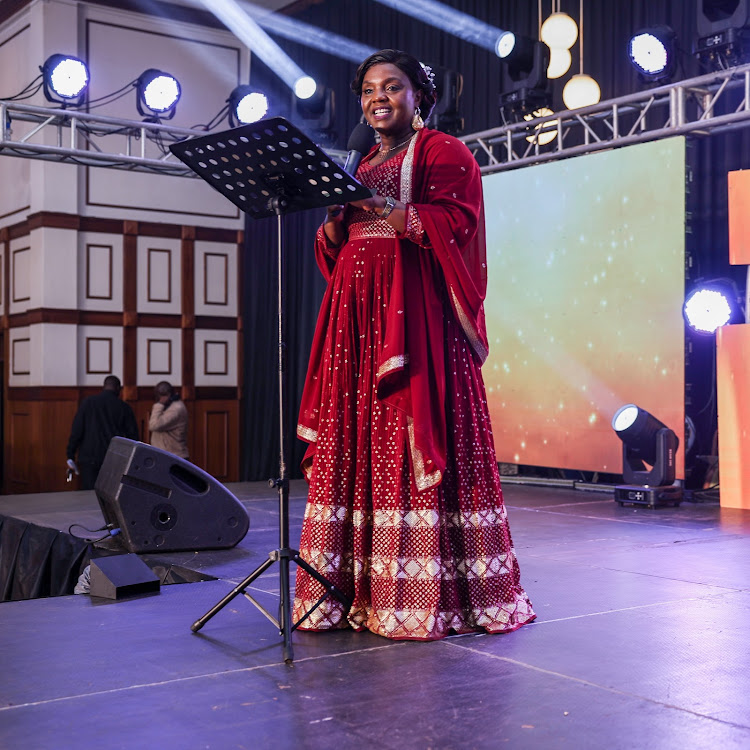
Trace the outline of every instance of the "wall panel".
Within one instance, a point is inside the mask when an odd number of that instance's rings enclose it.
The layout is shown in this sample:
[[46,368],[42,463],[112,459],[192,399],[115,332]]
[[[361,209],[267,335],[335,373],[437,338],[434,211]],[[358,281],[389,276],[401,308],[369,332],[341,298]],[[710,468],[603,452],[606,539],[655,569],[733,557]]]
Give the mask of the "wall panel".
[[75,484],[66,484],[65,451],[77,405],[75,400],[32,400],[26,401],[11,401],[6,408],[5,429],[5,477],[6,493],[18,493],[59,491],[78,488]]
[[239,404],[237,400],[206,400],[196,402],[193,425],[194,449],[193,462],[222,482],[232,481],[238,475],[239,459]]

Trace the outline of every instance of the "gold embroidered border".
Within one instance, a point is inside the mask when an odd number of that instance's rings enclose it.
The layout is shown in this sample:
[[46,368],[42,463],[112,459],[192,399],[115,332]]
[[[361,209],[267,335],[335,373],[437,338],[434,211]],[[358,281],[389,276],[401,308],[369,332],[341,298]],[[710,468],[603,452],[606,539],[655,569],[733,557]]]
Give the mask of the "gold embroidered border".
[[373,512],[372,521],[374,528],[385,529],[396,528],[400,529],[405,526],[410,528],[433,529],[438,528],[441,522],[441,517],[435,509],[429,508],[425,509],[411,509],[407,511],[399,509],[378,509]]
[[409,440],[412,457],[412,463],[414,468],[415,480],[418,491],[423,491],[431,488],[439,484],[442,478],[442,472],[437,469],[430,474],[425,473],[424,458],[423,453],[416,447],[413,421],[413,417],[408,417],[407,419]]
[[309,442],[317,442],[317,431],[310,428],[305,427],[302,425],[297,425],[297,435],[302,439]]
[[402,164],[401,175],[401,179],[400,200],[405,204],[411,203],[413,198],[412,194],[413,178],[414,154],[417,141],[420,137],[418,136],[412,138]]
[[488,351],[481,341],[476,331],[462,308],[452,287],[451,286],[450,290],[453,303],[461,326],[471,345],[479,357],[482,365],[488,357]]
[[397,355],[386,360],[377,371],[376,379],[379,379],[385,375],[395,370],[402,368],[408,364],[408,354]]

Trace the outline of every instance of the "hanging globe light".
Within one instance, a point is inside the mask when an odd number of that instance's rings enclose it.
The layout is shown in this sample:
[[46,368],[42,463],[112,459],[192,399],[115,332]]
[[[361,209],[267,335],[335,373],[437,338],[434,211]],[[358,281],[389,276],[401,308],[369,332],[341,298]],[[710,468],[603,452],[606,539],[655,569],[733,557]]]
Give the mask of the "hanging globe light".
[[601,93],[598,83],[590,76],[584,73],[580,73],[573,76],[566,84],[563,90],[562,97],[566,107],[569,109],[577,109],[595,104],[600,101]]
[[552,48],[550,51],[550,61],[547,70],[547,77],[550,79],[558,79],[568,71],[572,63],[572,57],[570,51],[566,49]]
[[541,29],[541,40],[545,42],[551,49],[560,49],[569,50],[577,40],[578,34],[578,28],[576,22],[567,14],[563,12],[554,12],[543,23]]

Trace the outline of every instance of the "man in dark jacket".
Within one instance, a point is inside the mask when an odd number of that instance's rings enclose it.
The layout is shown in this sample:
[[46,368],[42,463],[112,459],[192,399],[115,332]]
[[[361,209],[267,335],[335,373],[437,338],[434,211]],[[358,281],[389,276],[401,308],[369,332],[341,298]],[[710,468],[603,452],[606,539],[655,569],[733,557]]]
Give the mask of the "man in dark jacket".
[[[113,375],[105,377],[103,390],[98,394],[87,397],[82,401],[73,421],[67,449],[68,466],[80,473],[82,489],[93,489],[96,479],[105,457],[112,437],[120,436],[135,440],[139,438],[137,425],[134,413],[130,406],[119,398],[121,386],[120,379]],[[76,452],[78,457],[76,466]]]

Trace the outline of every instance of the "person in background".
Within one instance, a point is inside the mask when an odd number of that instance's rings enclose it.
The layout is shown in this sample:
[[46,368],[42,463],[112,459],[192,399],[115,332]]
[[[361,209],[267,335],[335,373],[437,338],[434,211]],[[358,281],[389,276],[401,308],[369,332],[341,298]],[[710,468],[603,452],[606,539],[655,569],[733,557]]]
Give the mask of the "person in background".
[[315,248],[318,265],[328,283],[314,337],[297,432],[309,445],[302,465],[310,484],[299,549],[301,557],[354,602],[349,608],[329,596],[314,610],[326,589],[303,569],[297,571],[293,617],[302,629],[321,630],[349,627],[396,639],[429,640],[476,630],[498,633],[513,631],[536,617],[521,581],[501,489],[481,368],[489,352],[483,308],[487,279],[482,186],[479,165],[461,140],[423,126],[437,99],[432,74],[408,53],[387,49],[370,56],[359,68],[352,84],[367,122],[381,139],[363,160],[355,176],[374,193],[370,198],[328,208],[327,219],[317,232]]
[[93,489],[111,440],[115,435],[134,440],[139,438],[137,424],[132,408],[119,398],[121,383],[118,377],[110,375],[104,379],[103,389],[100,393],[84,398],[74,418],[67,447],[67,469],[81,475],[81,489],[88,490]]
[[168,381],[161,381],[155,386],[154,393],[155,403],[150,414],[149,425],[151,440],[151,445],[174,454],[184,459],[189,460],[189,452],[187,444],[188,418],[187,408],[177,392]]

